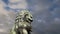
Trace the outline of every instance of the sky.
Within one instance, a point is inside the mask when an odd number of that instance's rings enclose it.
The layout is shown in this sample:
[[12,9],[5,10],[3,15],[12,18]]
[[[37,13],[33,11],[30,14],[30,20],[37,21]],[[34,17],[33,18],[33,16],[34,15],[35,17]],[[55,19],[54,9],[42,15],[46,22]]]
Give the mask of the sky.
[[60,34],[60,0],[0,0],[0,34],[8,34],[10,29],[11,29],[14,23],[15,18],[18,12],[24,9],[26,9],[30,10],[30,11],[33,16],[32,29],[32,33],[30,34]]

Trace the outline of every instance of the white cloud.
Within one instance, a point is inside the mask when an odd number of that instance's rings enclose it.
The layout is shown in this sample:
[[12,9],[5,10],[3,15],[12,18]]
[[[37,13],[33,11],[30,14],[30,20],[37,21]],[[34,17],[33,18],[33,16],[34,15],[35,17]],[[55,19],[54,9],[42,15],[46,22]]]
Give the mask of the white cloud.
[[11,18],[10,14],[13,14],[11,15],[15,14],[12,10],[8,11],[3,7],[8,6],[1,0],[0,1],[0,16],[3,15],[4,15],[8,18],[6,19],[11,19]]
[[43,21],[42,20],[38,20],[39,23]]
[[57,21],[60,21],[60,18],[56,18],[53,20]]
[[[13,12],[13,10],[8,11],[8,10],[5,9],[5,8],[7,5],[1,0],[0,1],[0,34],[3,33],[7,33],[8,29],[10,28],[12,24],[10,26],[10,23],[13,23],[15,17],[13,16],[15,16],[15,12]],[[8,24],[8,25],[7,26],[7,24]]]
[[3,26],[5,24],[0,24],[0,26]]
[[3,15],[4,15],[9,18],[11,19],[10,13],[11,15],[12,13],[12,15],[16,13],[12,11],[14,10],[7,11],[9,10],[6,10],[5,8],[7,5],[1,0],[0,1],[0,16]]
[[13,3],[13,2],[17,2],[22,0],[8,0]]
[[6,16],[8,12],[4,9],[4,5],[5,6],[7,5],[1,0],[0,1],[0,14],[6,14]]
[[[10,4],[9,2],[9,7],[15,9],[26,9],[27,8],[27,4],[26,0],[9,0]],[[17,5],[13,4],[16,3],[17,3]]]
[[6,32],[6,30],[4,29],[0,29],[0,32]]

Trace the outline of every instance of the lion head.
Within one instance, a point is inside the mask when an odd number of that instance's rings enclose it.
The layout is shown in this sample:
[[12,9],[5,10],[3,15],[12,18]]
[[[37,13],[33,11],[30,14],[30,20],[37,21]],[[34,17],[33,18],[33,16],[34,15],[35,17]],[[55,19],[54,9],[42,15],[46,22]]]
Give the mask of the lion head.
[[32,14],[27,10],[23,10],[19,12],[16,18],[16,19],[20,19],[18,20],[23,22],[24,21],[25,21],[29,23],[31,23],[33,21],[32,16]]

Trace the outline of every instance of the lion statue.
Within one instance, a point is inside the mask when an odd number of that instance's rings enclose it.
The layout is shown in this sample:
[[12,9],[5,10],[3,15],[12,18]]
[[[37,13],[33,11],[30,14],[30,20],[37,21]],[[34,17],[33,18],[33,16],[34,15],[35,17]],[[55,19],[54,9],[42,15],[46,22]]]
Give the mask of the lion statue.
[[23,10],[19,12],[18,12],[17,16],[15,20],[15,24],[10,32],[12,32],[9,34],[31,34],[32,30],[30,29],[32,29],[31,22],[33,21],[32,16],[28,10]]

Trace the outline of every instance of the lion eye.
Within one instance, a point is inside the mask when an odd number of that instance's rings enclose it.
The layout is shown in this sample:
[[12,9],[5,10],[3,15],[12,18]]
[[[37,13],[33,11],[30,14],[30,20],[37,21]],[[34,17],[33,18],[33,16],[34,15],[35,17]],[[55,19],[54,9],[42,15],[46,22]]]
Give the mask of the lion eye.
[[31,16],[31,18],[32,18],[32,17]]

